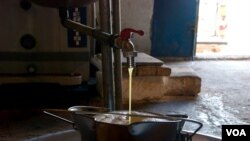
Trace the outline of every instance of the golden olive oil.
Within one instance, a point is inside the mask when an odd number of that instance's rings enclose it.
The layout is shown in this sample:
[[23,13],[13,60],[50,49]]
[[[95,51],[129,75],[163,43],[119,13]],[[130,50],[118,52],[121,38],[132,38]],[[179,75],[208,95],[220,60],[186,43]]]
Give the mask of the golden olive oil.
[[[129,67],[128,69],[129,79],[129,112],[127,113],[131,114],[132,106],[132,79],[133,67]],[[131,116],[129,116],[129,123],[131,123]]]

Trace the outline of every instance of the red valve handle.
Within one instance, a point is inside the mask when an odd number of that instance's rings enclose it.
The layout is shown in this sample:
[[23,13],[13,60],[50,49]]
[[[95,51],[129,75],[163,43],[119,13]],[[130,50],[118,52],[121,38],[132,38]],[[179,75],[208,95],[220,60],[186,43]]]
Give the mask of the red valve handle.
[[131,28],[126,28],[122,30],[120,34],[120,38],[123,39],[127,39],[131,38],[131,36],[132,34],[130,33],[136,33],[140,35],[140,36],[144,35],[144,31],[140,30],[136,30]]

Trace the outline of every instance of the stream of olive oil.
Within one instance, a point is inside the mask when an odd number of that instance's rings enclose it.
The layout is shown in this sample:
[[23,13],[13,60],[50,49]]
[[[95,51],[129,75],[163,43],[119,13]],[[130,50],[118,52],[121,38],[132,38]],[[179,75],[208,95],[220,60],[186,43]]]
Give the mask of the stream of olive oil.
[[[128,113],[131,114],[132,104],[132,77],[133,67],[129,67],[128,69],[129,79],[129,109]],[[131,123],[131,116],[129,116],[129,123]]]

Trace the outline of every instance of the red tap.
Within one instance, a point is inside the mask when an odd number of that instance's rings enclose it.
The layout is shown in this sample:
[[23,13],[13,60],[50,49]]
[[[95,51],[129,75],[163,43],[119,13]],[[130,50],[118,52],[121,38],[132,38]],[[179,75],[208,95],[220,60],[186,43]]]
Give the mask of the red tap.
[[124,40],[131,38],[132,34],[135,33],[139,34],[140,36],[144,35],[144,31],[140,30],[136,30],[131,28],[127,28],[123,29],[120,33],[120,37],[123,41]]
[[122,49],[123,55],[123,56],[127,58],[127,64],[129,68],[134,67],[135,67],[135,63],[134,58],[135,57],[137,56],[137,52],[135,50],[134,45],[130,39],[131,38],[132,38],[133,33],[135,33],[141,35],[141,36],[145,34],[144,33],[142,30],[137,30],[130,28],[126,28],[121,31],[120,36],[117,40],[117,42],[116,40],[118,46]]

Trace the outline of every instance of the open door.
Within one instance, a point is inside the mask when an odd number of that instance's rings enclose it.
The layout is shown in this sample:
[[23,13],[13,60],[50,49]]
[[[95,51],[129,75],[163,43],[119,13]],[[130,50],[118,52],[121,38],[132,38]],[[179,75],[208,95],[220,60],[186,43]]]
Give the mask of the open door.
[[151,55],[158,57],[188,57],[192,58],[195,54],[196,36],[198,8],[198,0],[155,0],[154,7],[154,11],[152,25],[152,42]]

